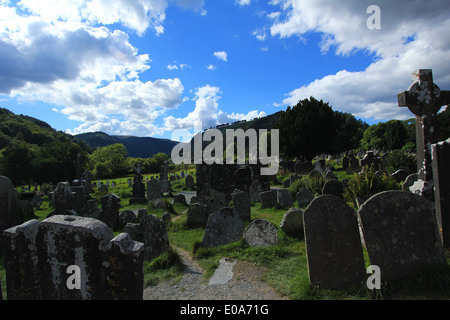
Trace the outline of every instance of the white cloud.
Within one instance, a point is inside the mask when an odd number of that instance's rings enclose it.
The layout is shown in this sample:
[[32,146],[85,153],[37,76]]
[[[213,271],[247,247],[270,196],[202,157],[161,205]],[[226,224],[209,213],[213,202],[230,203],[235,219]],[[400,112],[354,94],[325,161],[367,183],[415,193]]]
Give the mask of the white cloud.
[[227,62],[227,58],[228,58],[227,52],[223,51],[218,51],[220,52],[214,52],[214,56],[219,59],[224,61]]
[[[33,6],[30,10],[33,14],[24,14],[17,8],[0,6],[0,74],[0,94],[16,97],[23,101],[42,101],[50,104],[53,111],[63,113],[73,120],[80,121],[80,126],[73,131],[79,133],[85,130],[108,129],[110,133],[146,135],[163,132],[155,126],[154,121],[168,110],[177,107],[182,101],[183,85],[179,79],[160,79],[144,82],[139,80],[139,76],[150,67],[151,60],[147,54],[138,54],[138,50],[129,43],[128,34],[119,30],[111,31],[101,26],[95,27],[76,22],[70,10],[57,11],[60,16],[57,20],[55,14],[50,7],[48,12],[26,0],[20,4]],[[66,4],[76,6],[83,1],[74,1]],[[188,64],[179,64],[180,69],[187,68]],[[98,5],[104,4],[99,0]],[[43,16],[38,15],[41,11]]]
[[216,66],[211,64],[206,67],[208,70],[215,70],[216,68]]
[[406,108],[398,108],[397,103],[397,94],[409,87],[412,72],[421,68],[433,69],[435,82],[442,88],[450,87],[450,17],[444,8],[448,8],[448,3],[444,0],[422,2],[378,0],[376,4],[381,8],[381,30],[369,30],[365,23],[370,16],[365,11],[374,1],[348,1],[344,3],[332,0],[278,0],[271,3],[280,7],[281,11],[277,11],[271,16],[273,23],[270,30],[272,36],[283,38],[295,36],[300,38],[307,37],[309,32],[317,32],[322,34],[322,40],[319,44],[322,53],[333,51],[338,55],[350,56],[359,50],[373,54],[376,58],[370,66],[359,72],[351,72],[343,70],[312,82],[290,92],[284,101],[286,105],[294,105],[300,100],[313,96],[330,102],[335,109],[352,113],[359,117],[372,118],[381,120],[410,118],[414,115]]
[[251,111],[246,114],[233,113],[230,115],[219,109],[220,89],[221,88],[208,85],[198,88],[195,94],[195,107],[193,111],[189,113],[185,118],[177,118],[170,116],[164,118],[165,129],[172,131],[178,129],[187,129],[198,128],[207,129],[223,123],[233,122],[237,120],[250,120],[256,117],[261,117],[267,115],[263,112],[259,112],[255,110]]
[[241,6],[246,6],[251,4],[251,0],[235,0],[235,3]]

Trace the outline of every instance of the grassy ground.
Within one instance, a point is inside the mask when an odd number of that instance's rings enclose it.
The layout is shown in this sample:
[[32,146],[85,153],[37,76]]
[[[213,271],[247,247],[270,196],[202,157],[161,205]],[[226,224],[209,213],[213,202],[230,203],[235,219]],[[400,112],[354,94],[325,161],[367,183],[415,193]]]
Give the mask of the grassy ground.
[[[285,211],[277,209],[261,209],[260,204],[252,204],[251,213],[252,219],[265,219],[272,223],[278,228],[279,244],[268,248],[250,248],[243,240],[228,245],[210,249],[201,248],[200,244],[204,233],[204,228],[189,228],[185,226],[187,206],[178,204],[170,206],[168,210],[172,216],[172,221],[168,226],[169,243],[191,253],[203,269],[207,270],[206,277],[210,277],[219,264],[220,258],[224,256],[254,263],[266,269],[263,280],[267,282],[280,293],[292,299],[323,300],[336,300],[351,299],[355,300],[378,299],[450,299],[450,250],[445,250],[448,266],[439,270],[427,270],[413,277],[392,281],[388,283],[383,282],[381,290],[368,290],[365,283],[344,291],[326,290],[309,285],[305,243],[302,235],[296,238],[285,235],[279,226]],[[174,282],[178,281],[183,273],[183,267],[177,254],[174,250],[170,250],[151,262],[144,262],[144,279],[145,285],[153,285],[161,281],[170,279]],[[128,201],[131,196],[131,190],[127,182],[127,177],[116,179],[117,188],[110,188],[109,192],[113,192],[122,198],[122,210],[146,207],[150,214],[154,214],[160,217],[165,210],[159,209],[154,209],[150,206],[136,205],[129,205]],[[40,208],[34,212],[41,221],[53,209],[48,205],[48,201],[44,201]],[[6,297],[5,269],[2,256],[0,256],[0,279],[2,283],[3,296]],[[173,194],[185,190],[184,179],[172,184],[174,189]],[[280,186],[289,175],[281,172],[276,186]],[[336,174],[340,178],[348,178],[344,171]],[[102,194],[97,192],[93,196],[98,202]],[[371,265],[365,251],[366,266]],[[115,235],[123,230],[114,230]],[[170,195],[165,199],[170,201]],[[294,206],[298,207],[295,201]]]

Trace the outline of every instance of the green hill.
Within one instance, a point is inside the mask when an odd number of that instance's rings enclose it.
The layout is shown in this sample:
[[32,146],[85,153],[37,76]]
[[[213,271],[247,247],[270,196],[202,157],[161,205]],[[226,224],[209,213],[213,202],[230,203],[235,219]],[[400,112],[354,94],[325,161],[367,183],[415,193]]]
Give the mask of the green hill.
[[139,158],[148,158],[160,152],[165,153],[170,155],[172,148],[178,143],[167,139],[161,139],[149,137],[121,136],[111,135],[101,132],[95,132],[93,133],[86,133],[75,135],[75,138],[83,141],[93,148],[102,147],[118,143],[123,144],[126,148],[130,157]]

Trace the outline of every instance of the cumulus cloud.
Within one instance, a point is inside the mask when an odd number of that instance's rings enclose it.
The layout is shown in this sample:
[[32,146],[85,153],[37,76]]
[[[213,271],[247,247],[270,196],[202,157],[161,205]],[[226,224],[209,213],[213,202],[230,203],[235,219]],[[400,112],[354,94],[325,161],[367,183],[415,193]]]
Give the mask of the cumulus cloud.
[[256,117],[261,117],[267,115],[263,112],[259,112],[254,110],[244,114],[233,113],[230,115],[219,109],[219,101],[221,92],[219,87],[207,85],[197,89],[194,100],[195,102],[195,107],[193,111],[188,113],[187,117],[181,118],[177,118],[170,116],[164,118],[165,129],[171,131],[179,129],[189,129],[196,128],[207,129],[223,123],[233,122],[239,120],[250,120]]
[[251,4],[251,0],[235,0],[235,3],[241,6],[246,6]]
[[220,52],[214,52],[214,56],[220,60],[224,60],[223,61],[227,62],[227,58],[228,58],[227,52],[223,51],[218,51]]
[[[63,113],[73,120],[82,122],[74,133],[97,130],[101,130],[112,133],[146,135],[161,134],[162,130],[154,125],[155,119],[182,103],[183,86],[180,79],[160,79],[144,82],[138,78],[143,72],[150,69],[150,58],[148,54],[138,54],[138,50],[130,44],[128,34],[120,30],[111,31],[103,25],[120,23],[141,34],[148,28],[161,26],[165,16],[165,11],[170,1],[182,7],[200,10],[203,6],[203,0],[138,0],[134,1],[116,0],[112,1],[96,0],[37,1],[21,0],[14,8],[3,1],[0,7],[0,94],[26,101],[41,101],[51,104],[54,111]],[[189,68],[188,64],[178,64],[179,69]]]
[[299,0],[272,0],[272,4],[281,9],[267,16],[273,21],[270,30],[272,36],[281,38],[294,37],[306,38],[309,32],[317,32],[322,34],[322,40],[319,44],[322,54],[333,52],[338,55],[348,56],[360,51],[375,55],[374,61],[369,67],[359,72],[351,72],[343,70],[312,82],[290,92],[284,101],[286,105],[294,105],[301,99],[308,98],[312,95],[330,102],[337,109],[354,114],[359,117],[373,118],[378,120],[401,119],[412,117],[408,109],[397,107],[397,93],[405,90],[409,87],[412,72],[421,68],[433,69],[436,82],[441,88],[450,87],[450,17],[447,13],[449,4],[445,0],[423,1],[396,1],[380,0],[375,2],[381,8],[381,30],[368,30],[366,22],[370,16],[366,11],[373,1]]

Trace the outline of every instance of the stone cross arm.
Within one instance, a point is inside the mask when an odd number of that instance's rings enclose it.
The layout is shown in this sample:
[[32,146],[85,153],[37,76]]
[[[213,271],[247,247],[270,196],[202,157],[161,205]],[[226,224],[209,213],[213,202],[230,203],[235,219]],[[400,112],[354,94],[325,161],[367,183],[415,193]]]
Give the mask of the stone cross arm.
[[442,106],[450,104],[450,91],[441,91],[437,85],[433,81],[432,70],[428,69],[421,69],[413,73],[413,83],[408,90],[398,94],[398,105],[401,107],[408,107],[413,114],[420,117],[427,115],[436,114]]

